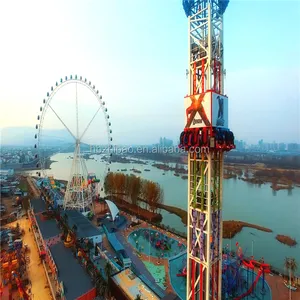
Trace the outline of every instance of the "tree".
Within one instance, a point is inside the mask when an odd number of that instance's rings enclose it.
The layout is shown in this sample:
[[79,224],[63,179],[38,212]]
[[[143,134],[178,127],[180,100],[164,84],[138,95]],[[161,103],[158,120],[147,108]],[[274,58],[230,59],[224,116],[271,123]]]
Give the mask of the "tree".
[[66,224],[68,224],[68,215],[65,213],[63,217]]
[[115,175],[115,179],[114,183],[115,183],[116,192],[121,195],[121,198],[123,202],[123,195],[125,190],[125,186],[126,178],[124,174],[122,173],[116,173]]
[[105,274],[107,277],[109,279],[112,273],[113,269],[110,263],[108,262],[107,262],[104,269],[105,273]]
[[96,244],[95,249],[94,255],[97,257],[99,253],[98,252],[98,248]]
[[75,223],[72,228],[72,230],[75,234],[76,233],[78,228],[77,227]]
[[107,284],[100,274],[96,276],[96,282],[95,287],[96,285],[97,294],[102,297],[104,296],[107,290]]
[[129,193],[132,204],[137,205],[138,200],[138,196],[140,195],[141,190],[141,186],[142,186],[140,177],[139,177],[132,175],[130,176]]
[[137,294],[135,300],[142,300],[141,295],[139,294]]
[[109,195],[113,194],[115,189],[114,188],[114,173],[110,172],[109,172],[105,178],[104,184],[104,188],[105,194]]
[[162,190],[158,184],[150,181],[148,181],[146,185],[146,189],[147,197],[146,199],[150,209],[152,212],[156,211],[157,207],[158,204],[161,203],[163,194]]
[[[289,274],[290,280],[294,281],[294,274],[298,267],[295,258],[290,258],[286,257],[284,263],[284,265],[287,270]],[[291,286],[291,281],[290,284]]]
[[108,262],[107,262],[104,269],[105,274],[107,278],[107,282],[106,293],[109,297],[110,296],[110,292],[109,281],[112,274],[113,269],[112,268],[111,264]]

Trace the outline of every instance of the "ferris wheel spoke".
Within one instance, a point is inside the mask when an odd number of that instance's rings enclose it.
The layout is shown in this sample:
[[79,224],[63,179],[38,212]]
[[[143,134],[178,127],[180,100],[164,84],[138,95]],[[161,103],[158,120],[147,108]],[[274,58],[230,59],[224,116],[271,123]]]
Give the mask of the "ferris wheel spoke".
[[85,134],[89,128],[92,122],[95,118],[99,111],[101,107],[100,106],[94,115],[84,131],[79,139],[79,143],[80,142]]
[[76,138],[69,128],[68,128],[61,118],[60,118],[56,112],[49,103],[48,106],[49,108],[50,106],[50,108],[54,113],[56,116],[61,122],[68,131],[72,136],[76,141]]
[[78,108],[78,104],[77,89],[77,82],[76,85],[76,125],[77,133],[76,137],[78,140],[79,134],[79,121]]

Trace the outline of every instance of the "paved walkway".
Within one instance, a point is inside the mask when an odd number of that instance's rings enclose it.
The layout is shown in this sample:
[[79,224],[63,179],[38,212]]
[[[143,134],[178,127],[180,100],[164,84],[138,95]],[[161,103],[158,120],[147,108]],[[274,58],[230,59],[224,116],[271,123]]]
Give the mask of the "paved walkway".
[[31,190],[35,197],[39,197],[40,195],[40,193],[33,182],[33,179],[29,176],[27,176],[27,181],[29,185]]
[[[265,278],[271,289],[272,293],[272,300],[286,300],[290,299],[289,296],[289,289],[284,285],[283,278],[280,276],[271,276],[268,274],[266,274]],[[296,300],[300,299],[300,291],[299,289],[296,291],[291,291],[291,298],[292,300]]]
[[155,280],[142,261],[138,257],[134,252],[132,246],[128,243],[127,239],[121,232],[117,232],[116,235],[118,239],[122,244],[128,256],[132,261],[138,271],[146,277],[156,288],[158,290],[165,294],[166,294],[164,290],[159,286],[156,284]]
[[28,265],[28,276],[31,282],[31,287],[32,299],[37,300],[48,300],[52,299],[50,290],[48,284],[43,266],[40,261],[38,250],[35,242],[33,233],[30,231],[29,233],[30,224],[29,219],[23,218],[9,225],[15,226],[18,221],[21,228],[25,230],[25,235],[21,238],[23,239],[23,243],[28,245],[30,251],[27,255],[30,257],[30,261]]

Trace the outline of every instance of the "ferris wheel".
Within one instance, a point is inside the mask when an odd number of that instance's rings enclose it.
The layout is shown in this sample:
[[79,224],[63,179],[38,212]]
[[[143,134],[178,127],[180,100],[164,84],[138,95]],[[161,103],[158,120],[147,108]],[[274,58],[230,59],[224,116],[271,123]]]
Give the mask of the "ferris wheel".
[[[103,190],[103,184],[106,173],[110,171],[110,167],[112,152],[112,134],[110,118],[107,111],[105,104],[99,92],[91,82],[81,76],[72,76],[68,77],[62,78],[51,89],[40,108],[40,113],[37,118],[38,122],[36,126],[37,133],[35,135],[36,142],[35,147],[37,152],[36,157],[37,161],[38,175],[53,182],[53,179],[49,172],[49,157],[61,153],[73,153],[73,157],[69,156],[69,166],[65,168],[62,167],[62,171],[67,172],[68,182],[65,191],[58,191],[63,201],[64,209],[76,209],[82,211],[89,211],[92,207],[93,201],[99,194],[99,189]],[[95,159],[91,162],[90,155],[102,153],[99,165]],[[100,116],[101,121],[99,125],[95,119]],[[95,151],[95,145],[100,152]],[[90,169],[93,169],[92,174]],[[98,114],[100,110],[102,113]]]

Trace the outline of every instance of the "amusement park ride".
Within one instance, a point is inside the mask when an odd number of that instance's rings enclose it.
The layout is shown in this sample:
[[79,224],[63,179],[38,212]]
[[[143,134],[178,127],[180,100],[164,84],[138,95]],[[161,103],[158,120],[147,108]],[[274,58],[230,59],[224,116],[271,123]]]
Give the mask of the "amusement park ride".
[[1,249],[0,259],[1,285],[1,292],[3,293],[3,286],[8,289],[8,298],[12,299],[13,284],[16,284],[19,293],[20,299],[26,300],[29,299],[29,295],[27,294],[23,283],[21,278],[26,272],[26,264],[25,253],[26,249],[22,244],[21,240],[17,240],[12,243],[12,247],[7,250]]
[[[47,93],[47,98],[43,100],[43,106],[40,107],[40,114],[36,119],[40,122],[36,126],[37,132],[35,135],[36,143],[34,147],[37,149],[36,159],[38,159],[37,168],[41,168],[37,175],[44,178],[43,185],[48,189],[56,202],[62,203],[64,209],[76,209],[82,212],[87,212],[91,211],[93,202],[99,195],[100,189],[103,190],[99,185],[100,179],[93,173],[89,173],[82,150],[83,139],[99,111],[102,110],[105,121],[105,127],[107,138],[107,143],[101,153],[106,154],[105,166],[101,180],[105,178],[104,177],[109,168],[112,146],[111,144],[112,140],[111,133],[112,135],[111,125],[105,104],[99,92],[91,82],[81,76],[72,76],[63,78],[52,87],[50,92]],[[74,150],[72,165],[67,186],[65,192],[58,188],[54,179],[47,172],[46,167],[49,159],[45,154],[47,150],[43,149],[44,127],[44,121],[48,111],[52,111],[63,127],[68,131],[74,142],[73,146]],[[76,108],[75,123],[75,133],[66,125],[66,122],[53,107],[52,100],[58,92],[66,86],[70,86],[75,88],[75,96],[74,103]],[[79,125],[80,114],[83,114],[82,109],[80,110],[78,104],[78,94],[77,90],[80,86],[91,92],[96,101],[98,108],[86,127],[80,130]]]
[[[183,5],[188,21],[189,32],[188,37],[189,56],[188,61],[188,94],[185,98],[185,106],[186,112],[185,127],[180,137],[180,147],[188,151],[188,218],[187,265],[177,276],[187,276],[187,300],[216,300],[233,298],[239,300],[250,295],[255,298],[255,288],[260,280],[262,282],[261,295],[265,295],[267,290],[265,284],[264,275],[269,272],[269,265],[252,260],[246,261],[238,251],[235,258],[229,255],[223,256],[222,237],[222,198],[223,164],[224,152],[234,149],[234,134],[228,129],[228,99],[224,92],[224,77],[225,73],[223,61],[224,54],[223,33],[223,15],[230,0],[183,0]],[[259,270],[256,279],[253,271],[255,267]],[[248,281],[249,273],[252,274],[252,283]]]
[[235,148],[234,143],[234,135],[228,128],[228,99],[224,92],[224,68],[223,59],[224,53],[223,34],[223,15],[230,0],[183,0],[183,7],[188,20],[188,93],[184,101],[186,112],[185,127],[180,137],[180,147],[188,151],[188,216],[187,281],[187,300],[193,299],[219,300],[222,296],[222,197],[223,163],[224,152]]

